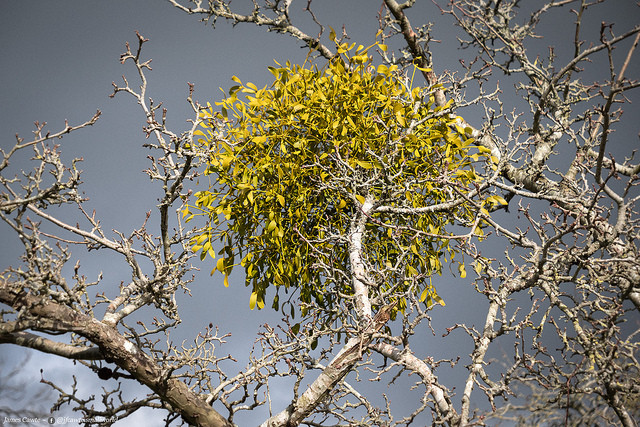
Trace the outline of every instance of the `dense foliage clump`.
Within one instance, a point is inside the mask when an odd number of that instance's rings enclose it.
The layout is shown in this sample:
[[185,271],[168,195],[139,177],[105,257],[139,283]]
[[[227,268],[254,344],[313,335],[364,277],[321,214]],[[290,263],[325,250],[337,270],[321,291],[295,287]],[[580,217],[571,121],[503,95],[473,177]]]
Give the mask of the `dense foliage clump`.
[[[374,277],[369,278],[383,291],[404,292],[409,285],[431,304],[440,300],[427,277],[442,270],[442,260],[453,259],[455,251],[445,227],[455,222],[478,228],[474,221],[479,205],[470,200],[481,181],[472,164],[485,156],[445,107],[436,107],[431,95],[434,88],[413,86],[413,77],[400,75],[396,66],[373,65],[369,50],[387,48],[377,43],[367,48],[337,43],[337,56],[321,68],[306,64],[268,67],[275,79],[271,85],[260,89],[252,83],[243,84],[236,76],[228,97],[218,104],[222,111],[214,113],[212,106],[202,112],[199,148],[209,157],[206,173],[214,176],[211,187],[196,194],[196,202],[185,210],[183,215],[206,215],[209,224],[192,243],[192,250],[217,260],[216,269],[225,274],[225,284],[238,255],[245,270],[247,285],[252,285],[251,306],[264,307],[265,291],[270,285],[299,288],[301,301],[328,305],[326,287],[335,285],[342,294],[351,295],[349,245],[356,222],[366,222],[362,243],[363,257]],[[459,199],[445,210],[428,208]],[[213,249],[218,238],[224,246],[218,255]],[[373,206],[364,216],[361,209],[367,201]],[[277,295],[273,307],[279,307]]]

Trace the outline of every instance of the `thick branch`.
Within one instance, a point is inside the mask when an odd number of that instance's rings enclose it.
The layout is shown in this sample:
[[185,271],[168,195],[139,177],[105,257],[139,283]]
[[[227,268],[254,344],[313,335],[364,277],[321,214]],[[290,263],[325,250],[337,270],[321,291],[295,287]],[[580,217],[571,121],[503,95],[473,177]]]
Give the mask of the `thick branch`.
[[16,292],[4,284],[0,289],[0,301],[18,310],[26,310],[30,316],[42,319],[58,332],[73,332],[86,338],[99,347],[104,355],[156,393],[175,410],[180,413],[185,421],[193,425],[202,426],[217,426],[226,427],[231,425],[224,417],[213,409],[199,396],[189,389],[186,384],[169,376],[154,360],[121,335],[117,330],[93,318],[58,303],[21,292]]
[[0,332],[0,344],[10,343],[63,357],[68,359],[85,360],[101,360],[105,358],[98,347],[80,347],[51,340],[42,336],[22,331],[17,332],[7,333]]
[[344,379],[362,357],[363,351],[371,342],[373,334],[380,330],[390,318],[390,311],[396,304],[395,302],[381,308],[359,337],[351,338],[318,377],[296,401],[283,411],[267,420],[261,427],[294,426],[299,424],[317,408],[321,403],[325,401],[328,395],[340,381]]

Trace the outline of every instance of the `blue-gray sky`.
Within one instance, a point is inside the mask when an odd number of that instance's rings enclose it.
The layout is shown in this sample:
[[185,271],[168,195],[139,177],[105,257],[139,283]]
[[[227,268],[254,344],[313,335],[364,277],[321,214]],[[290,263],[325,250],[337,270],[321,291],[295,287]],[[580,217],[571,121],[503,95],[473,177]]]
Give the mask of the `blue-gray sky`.
[[[14,144],[16,132],[28,139],[34,121],[46,121],[51,132],[61,129],[66,118],[72,126],[87,120],[100,108],[103,117],[93,127],[70,134],[60,142],[65,158],[83,157],[83,189],[90,200],[86,206],[97,211],[105,230],[117,229],[126,232],[141,224],[147,210],[153,209],[160,192],[141,171],[147,166],[142,112],[133,99],[123,94],[111,100],[112,81],[121,82],[121,75],[126,74],[130,82],[137,85],[132,67],[118,63],[126,41],[136,46],[136,30],[149,39],[142,56],[153,59],[148,94],[157,102],[162,101],[168,109],[168,124],[177,132],[186,129],[190,111],[186,101],[188,81],[195,85],[195,98],[203,103],[220,99],[219,87],[230,87],[232,74],[262,86],[271,76],[265,68],[275,60],[301,62],[307,53],[297,40],[248,25],[231,26],[221,20],[215,30],[174,8],[167,2],[155,0],[65,1],[2,1],[0,5],[0,100],[0,144],[4,150]],[[259,324],[277,319],[271,311],[248,311],[249,291],[244,288],[241,278],[225,290],[219,277],[212,279],[207,273],[212,267],[203,266],[204,273],[192,288],[193,298],[184,298],[182,335],[195,336],[209,321],[234,334],[224,352],[240,355],[241,365],[231,370],[239,370],[243,365]],[[377,27],[376,15],[380,4],[365,0],[353,1],[317,0],[313,4],[319,21],[338,29],[344,24],[353,41],[365,44],[373,40]],[[481,321],[483,310],[473,310],[481,301],[468,284],[445,277],[435,284],[448,305],[434,315],[440,336],[444,327],[465,319],[477,324]],[[452,22],[442,17],[430,2],[422,0],[411,14],[414,25],[431,19],[437,22],[435,37],[443,42],[435,47],[436,71],[455,68],[461,52],[457,50]],[[37,383],[40,367],[61,381],[72,372],[95,387],[101,385],[83,368],[53,357],[34,354],[23,377]],[[100,254],[83,258],[82,266],[84,275],[95,278],[100,270],[105,273],[104,290],[113,293],[121,281],[128,281],[130,276],[125,265],[108,256]],[[449,347],[435,344],[438,339],[425,332],[423,355],[442,358],[468,354],[472,348],[449,343]],[[20,249],[17,240],[4,225],[0,225],[3,244],[0,248],[0,268],[15,263]],[[621,20],[620,27],[628,28],[639,15],[631,0],[619,0],[620,10],[609,10],[611,20]],[[548,21],[549,43],[571,45],[570,33]],[[18,362],[24,350],[0,346],[0,357]],[[311,34],[318,30],[305,15],[300,22]],[[27,165],[26,156],[12,163],[13,171]],[[139,417],[136,422],[141,425],[158,425],[152,419]],[[307,1],[294,2],[300,10]],[[638,129],[629,129],[630,137]]]

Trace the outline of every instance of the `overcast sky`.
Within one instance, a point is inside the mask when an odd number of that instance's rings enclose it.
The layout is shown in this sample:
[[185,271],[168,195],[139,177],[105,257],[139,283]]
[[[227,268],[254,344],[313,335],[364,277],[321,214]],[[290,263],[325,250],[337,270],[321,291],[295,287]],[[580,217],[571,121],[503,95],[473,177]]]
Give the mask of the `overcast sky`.
[[[160,0],[120,0],[98,1],[77,0],[17,1],[0,0],[0,100],[0,133],[2,149],[10,148],[14,144],[16,132],[27,139],[35,121],[47,121],[50,132],[62,129],[65,119],[73,125],[86,121],[99,109],[103,115],[96,125],[65,137],[61,142],[65,158],[83,157],[83,190],[90,199],[86,206],[97,211],[105,230],[118,229],[127,232],[141,224],[147,210],[154,209],[160,190],[152,185],[142,170],[147,166],[143,132],[144,116],[132,98],[122,94],[111,100],[112,81],[120,82],[125,73],[132,84],[137,81],[130,65],[122,66],[118,60],[126,41],[136,45],[135,29],[150,40],[143,49],[143,58],[153,58],[148,93],[157,102],[162,101],[167,108],[169,125],[176,133],[186,129],[190,111],[186,101],[188,82],[195,84],[195,98],[203,103],[218,101],[221,95],[219,87],[230,87],[232,74],[262,86],[272,77],[265,68],[275,60],[301,62],[307,53],[297,40],[248,25],[232,26],[221,21],[215,30]],[[193,298],[186,299],[181,332],[185,338],[195,336],[209,321],[234,334],[224,352],[239,354],[243,366],[258,325],[278,318],[267,310],[249,312],[248,307],[249,290],[244,287],[241,275],[227,290],[221,285],[221,276],[211,278],[205,273],[196,286],[192,287]],[[344,24],[353,41],[364,44],[371,43],[377,29],[376,15],[379,4],[370,0],[352,1],[317,0],[313,3],[319,20],[338,29]],[[436,324],[440,333],[463,315],[477,324],[483,311],[474,311],[474,305],[481,301],[465,284],[446,277],[434,283],[448,305],[437,314]],[[83,367],[75,366],[70,362],[34,353],[24,375],[33,384],[39,380],[39,368],[44,366],[47,377],[68,385],[70,371],[94,386],[102,385]],[[101,254],[83,258],[82,272],[89,277],[96,277],[99,271],[105,272],[104,291],[113,294],[120,282],[131,278],[125,264],[114,268],[116,260]],[[0,268],[16,262],[19,248],[17,240],[4,225],[0,225],[3,243],[0,247]],[[628,28],[639,15],[633,0],[619,0],[620,10],[607,10],[622,28]],[[456,66],[458,55],[455,42],[436,48],[436,71]],[[455,357],[457,351],[466,354],[471,350],[427,344],[438,338],[425,333],[425,353],[436,358]],[[429,1],[421,0],[412,15],[414,25],[430,19],[443,20]],[[0,346],[0,370],[23,359],[25,350]],[[566,48],[571,46],[567,27],[553,27],[552,21],[545,24]],[[447,20],[436,27],[435,38],[446,41],[452,38],[453,24]],[[11,164],[14,172],[28,164],[24,156]],[[300,22],[312,34],[317,30],[306,16]],[[137,418],[138,425],[158,425],[147,418]],[[300,9],[307,1],[295,1]]]

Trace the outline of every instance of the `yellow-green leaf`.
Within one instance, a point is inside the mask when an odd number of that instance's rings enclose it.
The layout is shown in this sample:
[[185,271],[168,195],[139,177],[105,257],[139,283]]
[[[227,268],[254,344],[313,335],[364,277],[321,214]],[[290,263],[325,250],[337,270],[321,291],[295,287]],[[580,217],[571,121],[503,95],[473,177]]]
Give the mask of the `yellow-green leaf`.
[[459,264],[458,267],[459,273],[461,278],[466,278],[466,274],[465,265],[463,264]]
[[249,303],[250,309],[252,310],[255,308],[258,296],[256,292],[252,292]]
[[374,167],[373,166],[371,163],[364,161],[360,160],[356,160],[356,163],[360,166],[366,169],[370,169]]
[[442,306],[444,306],[446,305],[442,298],[438,295],[435,293],[433,293],[432,296],[435,302],[436,302]]
[[300,327],[300,323],[295,323],[291,328],[291,332],[295,335],[297,335],[299,333]]

